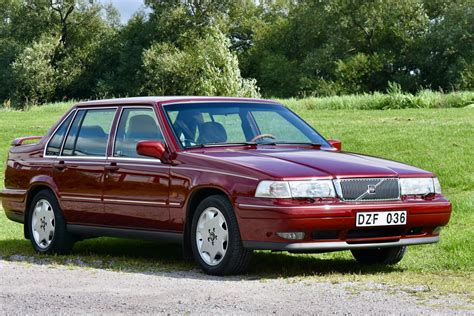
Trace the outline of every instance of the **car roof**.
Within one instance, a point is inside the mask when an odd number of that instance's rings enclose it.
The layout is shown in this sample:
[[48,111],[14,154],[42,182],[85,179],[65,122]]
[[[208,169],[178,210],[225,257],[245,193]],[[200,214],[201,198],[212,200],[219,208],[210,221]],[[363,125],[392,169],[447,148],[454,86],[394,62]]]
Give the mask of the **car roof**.
[[99,100],[78,102],[77,107],[88,106],[93,106],[122,105],[142,105],[147,104],[154,105],[160,103],[177,103],[184,102],[182,103],[191,102],[201,102],[205,101],[212,102],[256,102],[278,104],[277,102],[271,100],[250,98],[226,97],[193,96],[151,96],[147,97],[140,97],[122,98]]

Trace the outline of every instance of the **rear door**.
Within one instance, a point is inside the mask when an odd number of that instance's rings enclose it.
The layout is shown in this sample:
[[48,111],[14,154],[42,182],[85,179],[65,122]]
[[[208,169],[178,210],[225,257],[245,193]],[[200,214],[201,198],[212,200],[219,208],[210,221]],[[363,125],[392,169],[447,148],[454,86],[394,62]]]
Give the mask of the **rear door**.
[[136,146],[139,141],[146,140],[164,141],[154,108],[150,106],[132,106],[128,107],[122,107],[116,131],[111,153],[106,162],[104,193],[104,205],[107,218],[107,225],[118,227],[139,229],[170,230],[168,198],[169,193],[170,169],[168,165],[164,164],[158,159],[141,156],[136,152]]
[[59,155],[55,158],[53,170],[53,177],[58,188],[60,201],[68,223],[73,224],[84,224],[99,225],[104,223],[104,209],[102,201],[102,194],[106,155],[110,132],[117,108],[113,107],[104,108],[78,109],[69,127]]

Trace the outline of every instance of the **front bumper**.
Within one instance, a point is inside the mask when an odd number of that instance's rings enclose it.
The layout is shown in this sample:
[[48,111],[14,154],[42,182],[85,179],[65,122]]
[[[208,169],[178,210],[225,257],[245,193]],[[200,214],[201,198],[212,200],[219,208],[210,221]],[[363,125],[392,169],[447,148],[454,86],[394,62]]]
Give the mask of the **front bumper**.
[[350,244],[346,242],[298,242],[290,243],[270,242],[244,241],[243,244],[244,248],[255,250],[270,250],[277,251],[300,252],[326,252],[343,250],[358,249],[383,248],[392,247],[435,243],[439,241],[439,236],[429,237],[407,238],[396,241],[379,243],[375,242],[355,244]]
[[[442,196],[429,201],[421,200],[382,202],[376,203],[314,203],[310,205],[285,205],[278,201],[266,201],[262,204],[247,200],[238,200],[235,206],[244,247],[249,249],[270,250],[297,252],[320,252],[364,248],[378,248],[433,243],[439,240],[439,227],[445,226],[449,221],[451,214],[451,203]],[[356,227],[356,212],[385,211],[403,211],[407,211],[407,224],[398,226]],[[304,232],[305,236],[303,240],[289,240],[278,236],[276,232]]]

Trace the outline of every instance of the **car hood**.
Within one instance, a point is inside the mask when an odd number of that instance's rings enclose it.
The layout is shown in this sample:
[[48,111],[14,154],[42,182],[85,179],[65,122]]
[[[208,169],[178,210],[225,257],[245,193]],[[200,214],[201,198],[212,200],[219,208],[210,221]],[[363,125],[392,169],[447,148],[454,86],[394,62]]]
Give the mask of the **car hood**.
[[194,152],[192,154],[195,158],[200,157],[206,161],[206,165],[215,168],[219,168],[219,162],[226,165],[221,167],[228,168],[229,164],[244,167],[272,178],[282,179],[316,177],[342,178],[349,177],[382,177],[433,176],[430,172],[398,162],[347,152],[339,152],[313,149],[277,148],[259,148],[257,149],[235,149],[217,150],[213,149]]

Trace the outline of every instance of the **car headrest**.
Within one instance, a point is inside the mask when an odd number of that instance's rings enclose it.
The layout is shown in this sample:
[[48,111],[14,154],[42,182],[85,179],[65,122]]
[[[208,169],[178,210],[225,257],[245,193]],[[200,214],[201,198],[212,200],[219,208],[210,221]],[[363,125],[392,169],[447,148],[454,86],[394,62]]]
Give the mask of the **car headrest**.
[[225,129],[222,124],[215,122],[206,122],[199,125],[199,136],[197,140],[197,144],[216,143],[223,143],[227,141],[227,134]]
[[139,132],[156,132],[158,129],[157,125],[154,119],[151,117],[147,115],[142,114],[140,115],[136,115],[131,118],[128,130],[134,133]]
[[95,126],[85,126],[81,127],[79,137],[84,137],[96,139],[104,139],[106,140],[108,135],[107,135],[101,127],[97,125],[93,125]]
[[133,116],[130,120],[129,126],[127,130],[127,135],[132,138],[141,138],[149,140],[155,138],[161,138],[160,135],[159,129],[154,119],[148,115],[140,114],[142,115],[137,115]]

